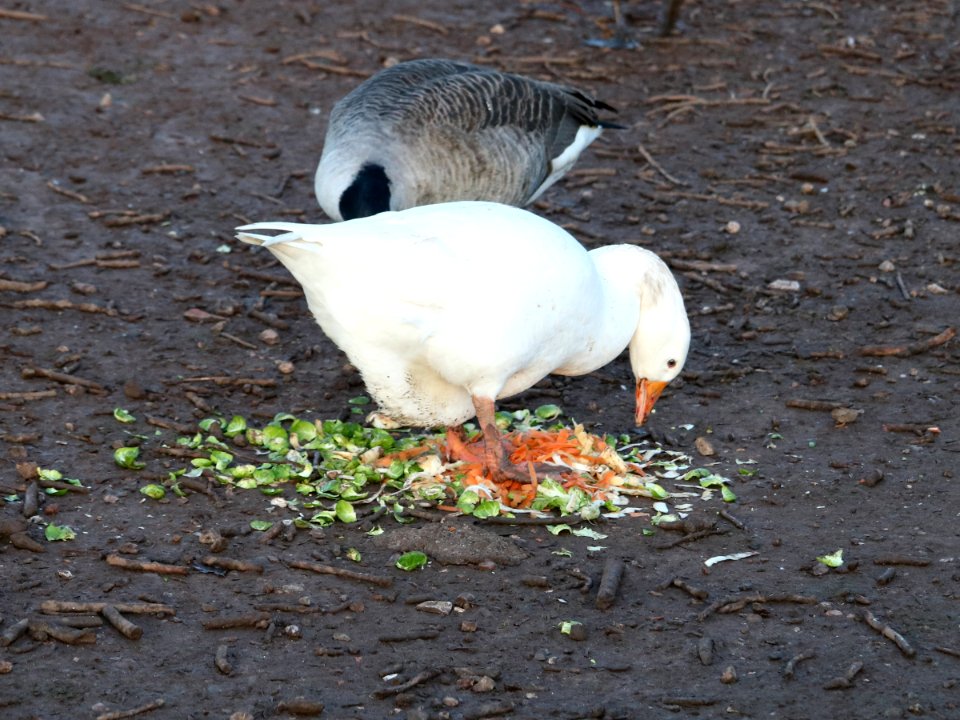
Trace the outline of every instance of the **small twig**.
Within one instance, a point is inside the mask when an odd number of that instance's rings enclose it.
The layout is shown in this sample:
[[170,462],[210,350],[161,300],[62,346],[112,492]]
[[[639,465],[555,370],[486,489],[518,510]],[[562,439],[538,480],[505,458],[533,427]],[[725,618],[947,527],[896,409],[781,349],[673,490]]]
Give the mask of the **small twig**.
[[56,193],[82,203],[89,203],[89,199],[83,194],[62,187],[51,181],[46,183],[46,186],[51,190]]
[[642,144],[638,144],[637,150],[644,159],[666,179],[671,183],[678,186],[689,186],[689,183],[680,180],[674,177],[665,170],[652,156],[645,148]]
[[190,571],[189,567],[149,561],[133,560],[125,558],[115,554],[109,554],[104,558],[108,565],[124,569],[162,574],[166,574],[187,575]]
[[305,700],[307,699],[299,697],[289,701],[281,701],[277,706],[277,712],[282,713],[287,713],[295,715],[310,716],[314,716],[322,714],[325,708],[323,702]]
[[433,628],[424,628],[419,630],[403,631],[388,635],[378,636],[378,642],[385,643],[397,643],[408,642],[416,640],[430,640],[434,639],[440,635],[440,630]]
[[233,674],[233,668],[228,658],[229,648],[228,644],[220,644],[217,648],[215,655],[214,662],[215,666],[219,672],[228,676]]
[[944,646],[935,646],[934,649],[939,652],[958,658],[960,658],[960,650],[958,650]]
[[741,530],[744,530],[746,526],[742,521],[735,517],[725,509],[721,509],[718,513],[719,516]]
[[738,611],[750,603],[758,603],[762,604],[773,603],[815,604],[820,601],[815,597],[803,595],[784,593],[769,594],[757,593],[752,593],[740,598],[724,598],[712,604],[703,610],[698,616],[698,620],[702,621],[715,612],[722,614],[726,614]]
[[697,541],[715,535],[726,535],[728,531],[718,529],[714,527],[704,529],[689,533],[677,539],[667,543],[656,545],[654,549],[661,550],[671,549],[682,544]]
[[700,588],[694,586],[678,577],[672,579],[668,585],[680,589],[700,601],[705,601],[709,596],[709,592]]
[[926,558],[913,557],[897,555],[886,555],[878,557],[873,560],[873,565],[886,566],[898,566],[896,565],[923,567],[930,565],[930,560]]
[[50,480],[43,478],[36,480],[41,487],[48,488],[70,492],[75,492],[81,494],[88,494],[90,489],[81,485],[76,485],[61,481]]
[[160,698],[151,702],[136,708],[129,710],[108,712],[97,716],[96,720],[122,720],[126,718],[132,717],[152,711],[163,707],[165,703],[164,699]]
[[270,624],[270,615],[263,613],[224,618],[220,618],[204,621],[202,625],[205,630],[220,630],[240,628],[251,628],[264,629]]
[[223,331],[219,331],[218,336],[230,341],[244,348],[254,350],[258,349],[258,346],[232,334]]
[[667,259],[667,264],[674,269],[682,271],[736,273],[738,270],[738,265],[730,263],[716,263],[699,260],[690,260],[671,257]]
[[838,408],[844,407],[843,403],[832,401],[811,400],[798,398],[788,399],[785,403],[787,407],[816,411],[820,411],[829,412]]
[[38,639],[43,639],[48,636],[66,644],[74,645],[81,644],[94,644],[96,641],[96,635],[88,629],[74,629],[40,620],[31,620],[29,624],[29,628],[31,635]]
[[273,387],[277,385],[277,380],[269,378],[234,377],[228,376],[194,376],[190,377],[173,379],[163,381],[167,384],[180,384],[194,382],[212,382],[218,386],[237,385],[251,385],[263,387]]
[[143,213],[117,217],[113,217],[104,221],[104,225],[111,228],[126,227],[132,225],[144,225],[160,223],[166,219],[169,215],[169,210],[161,213]]
[[201,562],[205,565],[243,572],[249,572],[262,573],[264,568],[258,563],[211,555],[203,558]]
[[398,685],[388,688],[384,688],[374,691],[373,696],[378,699],[382,699],[393,696],[406,691],[422,683],[435,677],[440,674],[440,670],[425,670],[412,677],[407,681]]
[[12,292],[23,293],[36,292],[44,289],[50,284],[46,281],[27,282],[11,280],[0,278],[0,292]]
[[272,526],[263,532],[258,539],[258,544],[265,545],[271,542],[279,536],[283,529],[283,525],[282,522],[275,522]]
[[949,327],[932,338],[907,345],[893,346],[867,346],[860,349],[859,354],[863,356],[878,357],[886,357],[890,356],[901,357],[919,354],[944,344],[955,337],[957,330],[953,327]]
[[37,22],[47,21],[49,18],[45,15],[23,11],[7,9],[0,9],[0,18],[14,20]]
[[105,605],[100,611],[102,616],[122,634],[129,639],[133,640],[137,640],[142,636],[143,632],[142,628],[127,619],[113,605]]
[[793,679],[794,677],[796,666],[801,662],[816,657],[816,653],[812,651],[805,651],[791,658],[785,665],[782,672],[784,679]]
[[65,299],[57,300],[36,298],[32,299],[14,301],[11,306],[16,309],[42,309],[58,311],[67,310],[72,310],[94,314],[103,314],[111,317],[115,317],[119,316],[119,312],[113,308],[105,308],[92,303],[76,303]]
[[152,174],[167,174],[190,173],[195,172],[194,166],[187,164],[169,164],[161,163],[161,164],[145,167],[140,172],[145,175]]
[[659,703],[667,707],[704,707],[713,705],[720,701],[716,698],[710,697],[664,697],[659,700]]
[[323,564],[305,561],[294,560],[287,563],[290,567],[307,570],[318,573],[332,575],[343,578],[373,584],[382,587],[389,587],[393,585],[393,578],[384,576],[376,576]]
[[13,624],[5,628],[0,635],[0,646],[4,647],[8,647],[27,631],[31,622],[28,618],[24,618]]
[[853,678],[863,669],[863,662],[858,660],[851,664],[845,675],[834,679],[825,684],[823,688],[827,690],[846,689],[853,687]]
[[94,613],[101,613],[104,608],[109,605],[123,613],[130,614],[144,614],[175,615],[176,611],[171,606],[158,603],[113,603],[46,600],[41,603],[40,609],[44,614],[77,613],[83,614]]
[[867,625],[895,644],[898,648],[906,657],[911,658],[916,655],[916,651],[903,636],[889,625],[885,624],[873,615],[870,610],[864,610],[862,616]]
[[399,22],[404,22],[417,25],[424,28],[428,29],[443,35],[447,35],[449,31],[445,26],[439,23],[427,20],[414,16],[403,14],[396,14],[392,16],[392,20]]
[[55,397],[57,394],[57,390],[49,389],[51,390],[19,392],[0,392],[0,400],[14,402],[29,402],[45,398]]
[[896,283],[904,300],[910,301],[912,298],[905,286],[901,273],[897,270],[895,277]]
[[102,385],[97,382],[77,377],[73,375],[48,369],[26,366],[21,369],[21,376],[25,379],[29,379],[38,377],[48,379],[62,384],[82,386],[96,393],[106,393],[107,389]]
[[598,609],[605,610],[610,608],[614,604],[625,567],[625,563],[621,559],[611,557],[606,560],[601,578],[595,603]]

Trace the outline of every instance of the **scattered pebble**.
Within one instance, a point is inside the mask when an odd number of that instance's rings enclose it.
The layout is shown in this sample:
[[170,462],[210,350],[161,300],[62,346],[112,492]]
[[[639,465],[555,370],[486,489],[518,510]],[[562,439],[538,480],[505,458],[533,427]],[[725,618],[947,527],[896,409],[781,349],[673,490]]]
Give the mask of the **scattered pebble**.
[[731,684],[737,682],[738,678],[736,670],[733,666],[728,666],[723,672],[720,678],[720,681],[725,684]]
[[280,373],[286,375],[290,375],[295,371],[295,367],[293,363],[289,361],[281,361],[277,363],[277,368]]
[[702,436],[700,436],[695,439],[695,446],[698,453],[703,456],[708,457],[713,456],[717,453],[708,439]]
[[473,683],[470,689],[476,693],[482,693],[491,691],[495,689],[495,681],[490,677],[485,675],[480,677],[477,681]]
[[724,231],[730,234],[736,234],[740,232],[741,226],[739,222],[730,220],[724,227]]
[[839,305],[832,307],[827,315],[827,319],[834,322],[842,320],[848,316],[850,311],[847,306]]
[[275,330],[271,328],[267,328],[260,333],[259,336],[260,341],[267,345],[276,345],[279,341],[279,333]]
[[831,410],[831,416],[835,421],[837,427],[843,427],[856,421],[861,413],[862,411],[850,408],[841,407]]
[[416,609],[423,612],[447,616],[452,612],[453,607],[453,603],[449,601],[425,601],[416,605]]
[[896,270],[896,267],[892,261],[888,260],[883,260],[877,268],[882,272],[892,272]]
[[800,289],[800,283],[794,280],[778,279],[771,282],[767,286],[769,290],[791,292],[798,292]]

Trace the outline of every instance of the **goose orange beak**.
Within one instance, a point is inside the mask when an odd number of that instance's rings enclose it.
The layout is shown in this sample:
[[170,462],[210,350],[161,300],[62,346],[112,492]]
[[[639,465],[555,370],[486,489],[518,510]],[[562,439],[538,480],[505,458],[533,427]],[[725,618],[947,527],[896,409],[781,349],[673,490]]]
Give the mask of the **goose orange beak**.
[[661,381],[650,381],[646,379],[639,379],[636,385],[636,426],[642,426],[650,414],[656,402],[668,383]]

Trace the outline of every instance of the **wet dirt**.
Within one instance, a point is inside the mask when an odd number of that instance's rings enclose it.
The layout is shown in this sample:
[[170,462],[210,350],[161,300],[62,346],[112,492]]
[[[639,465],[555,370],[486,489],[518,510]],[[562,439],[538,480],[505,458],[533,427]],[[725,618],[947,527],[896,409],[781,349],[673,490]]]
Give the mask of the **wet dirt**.
[[[3,496],[0,548],[0,634],[27,618],[31,630],[0,647],[0,712],[4,718],[262,718],[313,714],[333,718],[612,718],[663,717],[848,718],[960,718],[960,494],[957,484],[959,344],[950,334],[960,315],[958,141],[958,3],[928,0],[904,8],[871,2],[688,2],[676,37],[656,39],[658,2],[623,4],[636,49],[597,48],[586,41],[611,37],[610,7],[602,3],[165,2],[13,2],[0,13],[0,484]],[[363,524],[266,536],[250,530],[250,521],[282,516],[264,495],[202,486],[183,499],[149,500],[138,491],[181,463],[161,447],[217,411],[266,421],[280,411],[338,418],[363,388],[341,354],[323,337],[283,268],[231,239],[234,226],[261,219],[324,221],[311,193],[330,105],[386,62],[433,55],[463,59],[580,86],[616,107],[625,130],[607,132],[534,208],[589,244],[640,242],[669,259],[686,296],[695,338],[685,372],[660,399],[649,437],[734,480],[735,503],[696,499],[697,513],[715,533],[653,532],[646,517],[598,523],[605,540],[553,535],[541,526],[478,525],[470,531],[512,545],[520,562],[441,563],[408,574],[393,567],[398,543],[375,542]],[[557,403],[592,432],[633,433],[628,364],[623,358],[589,377],[547,380],[503,407]],[[45,600],[119,604],[143,634],[132,640],[107,624],[53,638],[41,625],[66,621],[42,612]],[[81,480],[87,491],[39,497],[39,512],[23,532],[30,462]],[[199,572],[217,533],[219,556],[252,563],[252,571]],[[105,561],[110,556],[187,567],[185,574],[132,571]],[[606,610],[596,606],[601,575],[620,560],[622,577]],[[144,470],[118,469],[113,448],[140,441]],[[295,563],[355,570],[385,583],[306,571]],[[76,529],[73,541],[45,541],[48,522]],[[163,603],[172,612],[137,614],[123,603]],[[505,266],[497,287],[523,281],[524,269]],[[815,559],[841,549],[845,564],[832,570]],[[751,552],[751,556],[706,567],[708,557]],[[455,534],[471,521],[447,517],[439,527]],[[128,427],[113,420],[116,406],[139,418]],[[358,293],[375,281],[357,267]]]

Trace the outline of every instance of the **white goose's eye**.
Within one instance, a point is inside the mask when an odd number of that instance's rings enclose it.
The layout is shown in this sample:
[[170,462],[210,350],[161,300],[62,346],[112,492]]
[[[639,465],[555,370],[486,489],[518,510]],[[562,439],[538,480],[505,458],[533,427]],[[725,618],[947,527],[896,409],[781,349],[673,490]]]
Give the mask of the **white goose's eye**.
[[673,359],[671,359],[667,361],[667,366],[672,369],[673,368],[677,365],[677,361]]

